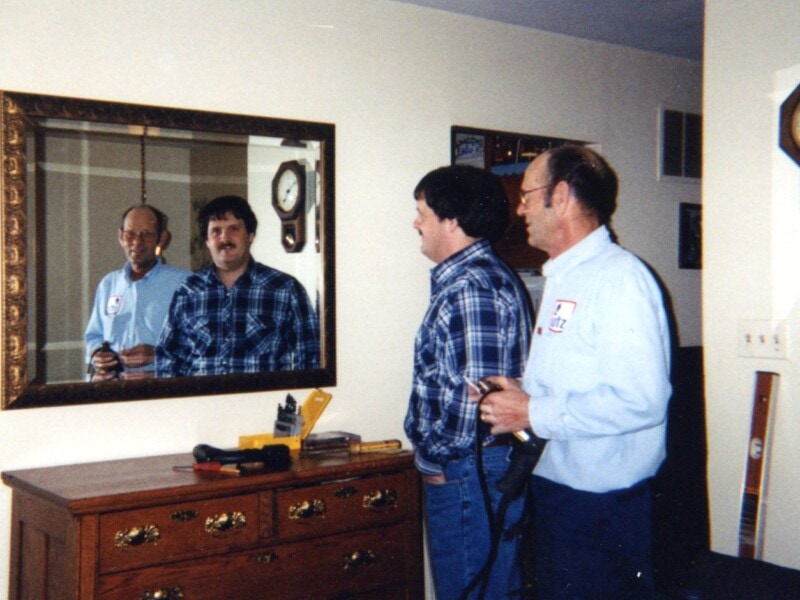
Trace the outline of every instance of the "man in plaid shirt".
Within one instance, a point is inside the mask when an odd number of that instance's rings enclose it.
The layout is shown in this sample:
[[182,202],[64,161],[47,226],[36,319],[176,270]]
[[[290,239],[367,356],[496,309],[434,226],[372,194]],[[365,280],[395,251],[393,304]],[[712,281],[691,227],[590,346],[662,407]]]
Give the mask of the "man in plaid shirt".
[[163,377],[259,372],[317,368],[319,364],[319,330],[318,319],[304,288],[294,277],[254,261],[250,252],[257,225],[256,217],[245,199],[237,196],[223,196],[210,201],[201,211],[199,217],[200,231],[204,233],[214,264],[193,274],[176,290],[156,351],[156,376]]
[[[416,338],[412,392],[404,428],[416,451],[416,464],[425,482],[426,524],[429,552],[438,600],[457,599],[484,565],[489,554],[491,533],[476,466],[476,403],[469,401],[467,378],[474,381],[499,372],[511,377],[521,377],[529,344],[532,319],[529,296],[515,273],[496,256],[490,245],[505,233],[509,217],[508,201],[499,180],[487,171],[462,165],[437,169],[423,177],[414,192],[418,212],[414,224],[421,237],[423,254],[437,264],[431,271],[431,301]],[[501,541],[485,597],[499,598],[519,590],[520,576],[516,562],[518,538]],[[508,469],[510,448],[507,439],[481,435],[482,459],[494,511],[501,497],[494,484]],[[507,524],[517,521],[523,512],[520,499],[508,507]]]

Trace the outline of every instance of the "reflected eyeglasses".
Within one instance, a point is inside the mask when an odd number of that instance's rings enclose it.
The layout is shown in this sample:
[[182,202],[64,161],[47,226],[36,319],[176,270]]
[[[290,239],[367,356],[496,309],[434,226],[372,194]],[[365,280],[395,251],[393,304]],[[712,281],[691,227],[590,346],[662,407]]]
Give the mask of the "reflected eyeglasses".
[[123,236],[126,242],[130,243],[134,242],[138,238],[145,242],[153,242],[156,238],[156,232],[150,231],[138,231],[127,230],[123,232]]

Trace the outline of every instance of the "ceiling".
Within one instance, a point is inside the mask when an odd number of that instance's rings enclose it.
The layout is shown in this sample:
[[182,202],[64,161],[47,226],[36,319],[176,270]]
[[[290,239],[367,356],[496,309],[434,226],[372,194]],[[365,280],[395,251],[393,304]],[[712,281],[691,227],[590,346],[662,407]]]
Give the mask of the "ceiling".
[[704,0],[397,0],[407,3],[546,31],[694,60],[702,60]]

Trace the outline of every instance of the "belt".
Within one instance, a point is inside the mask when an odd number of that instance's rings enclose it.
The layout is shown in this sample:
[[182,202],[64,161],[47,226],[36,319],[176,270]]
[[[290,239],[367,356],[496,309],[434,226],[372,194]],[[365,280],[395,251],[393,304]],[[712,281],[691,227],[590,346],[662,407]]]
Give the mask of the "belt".
[[510,445],[512,440],[512,434],[502,434],[497,436],[489,443],[483,446],[485,448],[490,448],[506,446]]

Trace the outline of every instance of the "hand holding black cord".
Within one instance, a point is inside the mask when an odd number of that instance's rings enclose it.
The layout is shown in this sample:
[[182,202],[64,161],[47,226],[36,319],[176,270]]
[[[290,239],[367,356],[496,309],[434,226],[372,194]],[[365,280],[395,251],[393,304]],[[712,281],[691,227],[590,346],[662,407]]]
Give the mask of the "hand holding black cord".
[[[511,463],[506,473],[497,483],[497,488],[502,494],[496,516],[492,510],[482,462],[482,444],[480,428],[480,421],[475,421],[478,425],[476,433],[476,455],[479,468],[479,476],[488,515],[491,535],[491,545],[489,555],[484,565],[463,591],[460,600],[466,600],[474,588],[480,583],[479,599],[484,598],[492,567],[496,557],[508,505],[523,494],[530,479],[531,474],[541,456],[547,441],[535,435],[531,428],[513,432],[515,438],[510,459]],[[468,384],[482,394],[478,402],[478,412],[482,403],[489,394],[503,389],[485,378],[479,380],[477,384],[465,378]]]
[[[505,475],[497,483],[497,489],[512,500],[521,496],[532,472],[539,460],[546,444],[547,440],[536,436],[530,427],[526,429],[512,432],[516,440],[514,444],[511,456],[511,464]],[[483,394],[480,402],[490,393],[503,389],[485,378],[478,381],[477,385]]]

